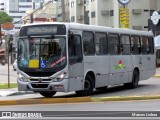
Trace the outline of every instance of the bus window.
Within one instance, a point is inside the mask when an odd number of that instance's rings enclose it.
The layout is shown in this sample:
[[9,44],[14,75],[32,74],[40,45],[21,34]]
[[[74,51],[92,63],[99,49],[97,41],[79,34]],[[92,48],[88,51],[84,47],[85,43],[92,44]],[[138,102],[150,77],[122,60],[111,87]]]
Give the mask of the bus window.
[[130,36],[128,35],[121,35],[120,39],[121,43],[121,50],[123,55],[130,55],[131,51],[130,46]]
[[94,44],[94,37],[92,32],[83,32],[82,37],[83,43],[83,47],[84,55],[94,55],[95,54],[95,50],[93,49],[95,49]]
[[131,41],[132,53],[135,54],[141,54],[141,49],[139,36],[131,36]]
[[96,50],[96,54],[99,55],[106,55],[108,51],[107,40],[107,35],[104,33],[95,33],[95,38]]
[[70,64],[77,63],[77,62],[81,62],[82,60],[82,48],[81,37],[78,35],[73,35],[73,37],[69,39],[68,48],[69,56],[69,60]]
[[149,54],[150,50],[149,52],[149,44],[148,37],[141,37],[141,42],[142,54]]
[[58,55],[60,53],[61,49],[58,43],[53,41],[54,42],[49,42],[48,45],[48,55],[51,55],[49,56],[54,55]]
[[108,34],[108,39],[109,53],[112,55],[117,55],[121,53],[120,49],[119,36],[116,34]]
[[152,37],[150,37],[149,40],[149,50],[151,54],[154,54],[154,42]]

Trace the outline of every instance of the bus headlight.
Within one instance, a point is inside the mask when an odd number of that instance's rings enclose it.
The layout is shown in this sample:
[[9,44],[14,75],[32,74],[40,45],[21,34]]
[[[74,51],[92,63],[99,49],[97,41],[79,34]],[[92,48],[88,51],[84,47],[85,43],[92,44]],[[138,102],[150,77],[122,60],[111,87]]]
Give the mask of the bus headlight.
[[24,82],[28,82],[28,81],[22,74],[18,73],[18,78],[19,80]]
[[63,72],[59,74],[54,81],[56,82],[60,82],[61,81],[66,77],[67,73],[65,72]]

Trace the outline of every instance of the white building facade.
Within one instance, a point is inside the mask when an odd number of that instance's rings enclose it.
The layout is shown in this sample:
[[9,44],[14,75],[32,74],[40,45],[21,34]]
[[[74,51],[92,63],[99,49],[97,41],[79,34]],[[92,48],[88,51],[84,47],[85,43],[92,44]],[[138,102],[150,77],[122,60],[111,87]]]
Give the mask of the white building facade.
[[[120,8],[123,7],[118,1],[119,0],[67,0],[69,1],[65,1],[65,8],[67,4],[68,6],[69,4],[69,22],[73,22],[87,24],[104,26],[115,27],[120,27],[120,21],[119,17],[120,17],[119,11],[120,13]],[[160,10],[160,0],[131,0],[129,4],[125,7],[129,9],[129,19],[130,27],[128,27],[132,29],[143,30],[148,30],[148,20],[154,10]],[[58,5],[57,8],[59,8]]]

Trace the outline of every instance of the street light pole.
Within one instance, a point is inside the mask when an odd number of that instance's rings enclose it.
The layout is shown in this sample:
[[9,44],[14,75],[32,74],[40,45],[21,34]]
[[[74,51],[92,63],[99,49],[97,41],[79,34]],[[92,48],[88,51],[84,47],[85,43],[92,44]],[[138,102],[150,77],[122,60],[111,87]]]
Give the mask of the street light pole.
[[7,59],[8,63],[8,88],[10,88],[10,76],[9,63],[9,50],[10,44],[10,40],[9,38],[8,45],[8,61]]

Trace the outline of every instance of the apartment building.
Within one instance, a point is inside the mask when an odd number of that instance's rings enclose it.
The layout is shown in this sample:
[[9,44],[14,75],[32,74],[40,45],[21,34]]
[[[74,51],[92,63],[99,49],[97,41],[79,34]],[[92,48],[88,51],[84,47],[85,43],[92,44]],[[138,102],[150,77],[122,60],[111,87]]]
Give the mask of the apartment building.
[[7,9],[5,2],[7,0],[0,0],[0,11],[6,11],[6,7]]
[[20,29],[22,22],[19,20],[23,19],[21,18],[27,15],[26,11],[29,10],[34,10],[40,7],[41,7],[44,2],[44,0],[0,0],[0,10],[5,12],[13,18],[14,27],[15,27],[13,31],[15,32],[16,31]]
[[[87,24],[104,26],[115,27],[120,27],[120,10],[123,6],[117,1],[119,0],[66,0],[68,1],[65,0],[65,7],[68,7],[69,9],[69,13],[66,9],[65,12],[67,12],[69,14],[67,20],[68,18],[69,22],[73,22]],[[131,0],[129,4],[125,7],[129,10],[129,20],[130,26],[128,27],[132,29],[143,30],[148,30],[148,20],[154,10],[160,10],[160,0]],[[56,4],[58,5],[57,8],[61,8],[60,6],[63,4]],[[60,1],[62,0],[57,0]],[[57,16],[60,17],[62,16]]]

